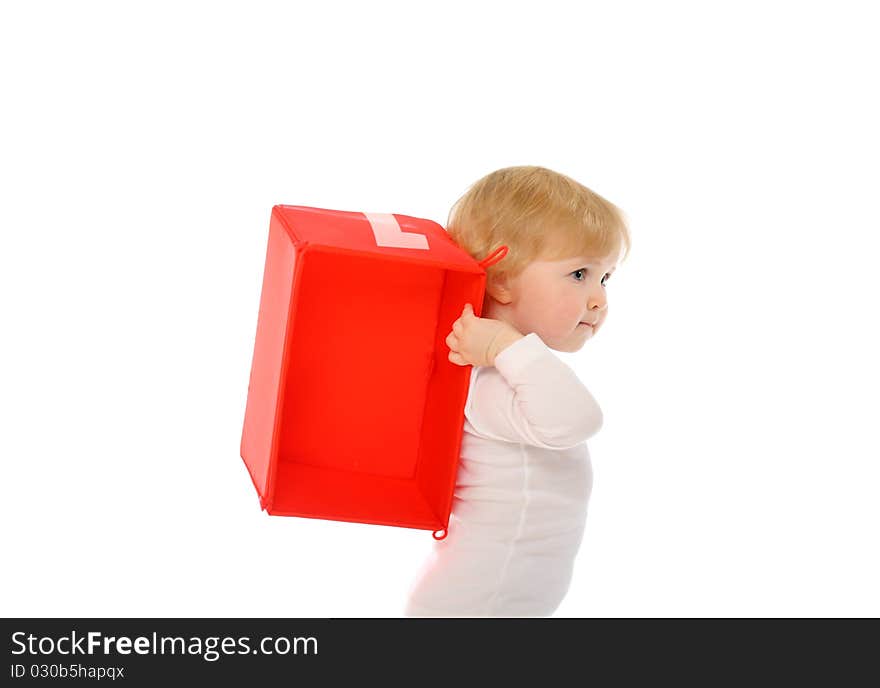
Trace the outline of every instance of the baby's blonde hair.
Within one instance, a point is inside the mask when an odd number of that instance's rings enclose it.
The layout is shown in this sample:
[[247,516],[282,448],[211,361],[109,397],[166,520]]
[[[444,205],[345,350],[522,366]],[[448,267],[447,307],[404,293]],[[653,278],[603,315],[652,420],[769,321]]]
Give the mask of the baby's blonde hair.
[[488,282],[504,277],[516,277],[532,260],[559,260],[583,255],[601,257],[616,254],[621,261],[629,253],[631,246],[629,230],[622,212],[614,204],[567,176],[539,166],[515,166],[494,171],[473,184],[451,208],[447,224],[447,231],[453,240],[479,262],[503,245],[508,246],[509,252],[499,263],[487,268]]

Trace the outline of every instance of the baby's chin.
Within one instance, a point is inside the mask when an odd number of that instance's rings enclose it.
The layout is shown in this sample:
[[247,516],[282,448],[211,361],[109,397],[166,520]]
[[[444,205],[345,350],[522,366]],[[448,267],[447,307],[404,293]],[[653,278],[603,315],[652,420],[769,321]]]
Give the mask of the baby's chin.
[[595,336],[595,333],[591,333],[585,337],[574,337],[561,341],[553,341],[549,342],[544,340],[548,347],[556,351],[564,353],[574,353],[582,349],[587,342]]

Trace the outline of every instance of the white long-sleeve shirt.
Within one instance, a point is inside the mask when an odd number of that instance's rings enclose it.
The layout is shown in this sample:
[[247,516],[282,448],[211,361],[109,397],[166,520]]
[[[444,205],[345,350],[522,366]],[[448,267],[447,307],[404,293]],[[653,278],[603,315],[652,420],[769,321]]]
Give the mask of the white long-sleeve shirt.
[[472,368],[458,472],[447,538],[438,542],[411,589],[405,612],[409,616],[548,616],[556,609],[568,590],[574,562],[582,537],[593,476],[586,441],[600,429],[603,415],[596,401],[573,371],[532,332],[497,355],[494,367]]

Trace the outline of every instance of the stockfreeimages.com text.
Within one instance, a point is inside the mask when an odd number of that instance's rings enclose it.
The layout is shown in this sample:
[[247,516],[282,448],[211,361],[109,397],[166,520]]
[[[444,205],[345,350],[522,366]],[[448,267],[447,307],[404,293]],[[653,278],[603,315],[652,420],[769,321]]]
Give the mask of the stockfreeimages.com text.
[[151,636],[140,636],[133,638],[125,636],[106,636],[99,632],[80,634],[74,631],[67,635],[56,638],[48,636],[36,636],[19,631],[12,634],[13,655],[50,655],[54,654],[69,655],[129,655],[133,653],[143,655],[185,654],[202,656],[206,661],[216,661],[222,655],[274,655],[306,655],[318,653],[318,643],[315,637],[263,637],[252,647],[250,637],[223,637],[213,636],[205,638],[194,636],[188,638],[161,636],[154,632]]

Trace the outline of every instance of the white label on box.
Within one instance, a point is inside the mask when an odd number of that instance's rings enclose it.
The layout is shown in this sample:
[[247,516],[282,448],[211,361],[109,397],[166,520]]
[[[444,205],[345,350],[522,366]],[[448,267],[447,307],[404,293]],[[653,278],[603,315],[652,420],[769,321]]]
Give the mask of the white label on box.
[[378,246],[406,248],[428,250],[429,246],[426,235],[403,231],[393,214],[373,213],[364,213],[370,224]]

